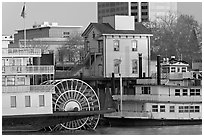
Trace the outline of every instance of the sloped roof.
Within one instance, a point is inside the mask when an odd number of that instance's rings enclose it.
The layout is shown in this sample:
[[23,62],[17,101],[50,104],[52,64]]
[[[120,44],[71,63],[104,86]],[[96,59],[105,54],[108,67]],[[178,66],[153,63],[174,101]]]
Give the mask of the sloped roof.
[[116,30],[108,23],[90,23],[89,25],[83,33],[82,36],[86,35],[86,32],[87,34],[89,30],[93,27],[95,28],[103,34],[151,34],[149,35],[153,34],[141,23],[135,23],[135,30]]

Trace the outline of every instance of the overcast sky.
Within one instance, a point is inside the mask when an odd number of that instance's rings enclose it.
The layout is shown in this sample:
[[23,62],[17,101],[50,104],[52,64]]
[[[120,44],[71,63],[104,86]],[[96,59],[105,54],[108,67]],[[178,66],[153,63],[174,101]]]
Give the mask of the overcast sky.
[[[91,22],[97,22],[97,6],[96,2],[26,2],[26,28],[31,28],[35,23],[40,24],[45,21],[50,22],[56,22],[60,25],[71,26],[83,26],[83,28],[86,28],[89,24]],[[7,35],[13,35],[15,31],[15,30],[24,28],[24,23],[23,19],[20,15],[22,10],[23,4],[23,2],[2,2],[2,34]],[[183,7],[183,8],[179,10],[185,14],[190,14],[194,16],[196,20],[198,20],[201,24],[202,18],[202,3],[200,2],[198,3],[182,3]]]

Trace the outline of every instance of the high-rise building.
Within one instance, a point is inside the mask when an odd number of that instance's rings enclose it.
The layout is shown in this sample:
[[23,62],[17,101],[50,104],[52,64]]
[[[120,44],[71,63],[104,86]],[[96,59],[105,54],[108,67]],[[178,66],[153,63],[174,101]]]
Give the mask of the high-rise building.
[[98,22],[100,23],[102,22],[102,18],[104,17],[116,15],[125,15],[134,16],[135,18],[135,22],[142,22],[149,21],[149,3],[147,2],[98,2],[97,7],[98,5]]
[[149,10],[150,20],[152,21],[156,19],[158,17],[167,15],[169,12],[173,12],[177,13],[177,2],[150,2],[149,5]]
[[135,22],[144,22],[156,19],[156,17],[166,15],[169,11],[176,12],[177,12],[177,2],[98,2],[97,7],[98,5],[98,22],[101,23],[103,17],[117,15],[125,15],[134,16],[135,18]]

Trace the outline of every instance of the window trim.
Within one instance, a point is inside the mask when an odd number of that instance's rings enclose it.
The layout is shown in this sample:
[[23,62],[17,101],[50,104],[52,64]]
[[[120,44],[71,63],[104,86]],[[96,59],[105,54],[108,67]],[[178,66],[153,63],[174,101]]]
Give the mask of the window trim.
[[[44,107],[45,106],[45,96],[44,95],[39,95],[39,107]],[[41,97],[43,97],[41,98]],[[42,100],[41,99],[42,99]]]
[[31,107],[31,97],[28,95],[26,95],[25,98],[25,107]]
[[17,106],[17,101],[16,96],[10,96],[10,107],[12,108],[16,108]]

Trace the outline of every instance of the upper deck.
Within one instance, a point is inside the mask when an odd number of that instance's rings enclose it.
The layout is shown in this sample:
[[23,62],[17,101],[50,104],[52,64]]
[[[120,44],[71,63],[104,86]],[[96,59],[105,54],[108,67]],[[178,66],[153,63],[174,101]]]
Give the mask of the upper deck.
[[2,51],[2,56],[3,58],[10,57],[41,57],[41,49],[39,48],[3,48]]

